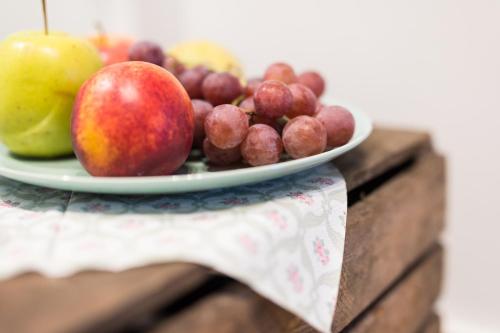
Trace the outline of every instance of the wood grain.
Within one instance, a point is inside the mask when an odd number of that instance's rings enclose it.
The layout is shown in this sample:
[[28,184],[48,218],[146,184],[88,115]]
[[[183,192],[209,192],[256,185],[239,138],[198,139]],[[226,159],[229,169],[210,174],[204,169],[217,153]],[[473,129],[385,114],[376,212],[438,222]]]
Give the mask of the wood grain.
[[289,332],[288,323],[294,319],[292,315],[253,292],[246,286],[238,283],[234,283],[200,300],[180,313],[162,320],[148,331],[152,333],[181,333],[185,332],[200,333],[230,333]]
[[130,318],[139,317],[170,300],[178,298],[188,292],[193,286],[198,285],[210,276],[209,271],[204,268],[186,264],[173,264],[151,266],[139,269],[130,270],[117,274],[101,272],[85,272],[66,279],[46,279],[34,274],[27,274],[0,284],[0,332],[88,332],[96,331],[96,327],[105,327],[110,331],[119,328],[120,324],[126,324],[125,317]]
[[[159,307],[173,302],[189,291],[205,282],[212,274],[209,270],[197,265],[185,264],[164,264],[130,270],[120,273],[91,272],[81,273],[69,278],[53,280],[30,274],[0,283],[0,332],[40,332],[95,331],[97,327],[113,330]],[[368,305],[403,269],[419,253],[436,238],[442,224],[442,172],[443,164],[441,158],[434,156],[426,162],[427,167],[417,166],[417,175],[412,171],[393,180],[389,190],[384,186],[366,198],[349,209],[348,218],[348,229],[340,298],[334,329],[337,330],[345,325]],[[430,151],[430,139],[426,134],[391,130],[375,130],[372,136],[356,150],[336,160],[336,164],[345,175],[349,189],[354,189],[408,159]],[[293,321],[287,325],[293,328]],[[383,200],[390,201],[384,205]],[[435,181],[431,185],[428,180]]]
[[416,333],[440,333],[441,331],[440,319],[439,316],[434,313],[432,313],[428,318],[424,324]]
[[[184,332],[199,333],[209,333],[213,332],[224,333],[290,332],[297,333],[312,333],[317,331],[254,293],[246,286],[235,283],[201,300],[184,311],[171,318],[165,319],[150,330],[151,333],[180,333]],[[354,322],[342,331],[342,333],[384,333],[388,332],[409,333],[432,333],[439,332],[439,325],[435,318],[431,317],[433,304],[437,297],[441,288],[443,264],[442,248],[435,246],[405,274],[397,284],[385,292],[385,294]]]
[[348,333],[380,333],[393,332],[410,333],[417,332],[432,312],[433,305],[438,296],[441,289],[442,274],[443,268],[443,252],[440,247],[436,247],[432,251],[418,266],[416,270],[412,272],[401,281],[384,297],[346,328],[343,332]]
[[363,200],[351,207],[348,212],[348,222],[344,257],[338,301],[332,331],[337,332],[341,330],[369,305],[384,289],[402,273],[407,266],[417,258],[437,240],[443,228],[445,205],[445,190],[444,161],[442,157],[432,154],[427,154],[412,168],[391,180]]
[[375,129],[369,138],[356,149],[336,159],[334,162],[337,167],[342,173],[346,179],[348,192],[362,185],[392,168],[401,164],[411,158],[416,158],[430,151],[432,147],[430,136],[424,132],[414,132],[391,129]]

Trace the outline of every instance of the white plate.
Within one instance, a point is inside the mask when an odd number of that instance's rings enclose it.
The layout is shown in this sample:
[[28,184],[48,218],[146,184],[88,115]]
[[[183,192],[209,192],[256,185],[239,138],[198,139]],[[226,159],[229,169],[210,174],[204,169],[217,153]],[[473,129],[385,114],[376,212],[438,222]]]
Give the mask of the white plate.
[[69,191],[115,194],[139,194],[180,193],[222,188],[247,184],[268,180],[288,175],[314,167],[329,161],[353,149],[368,137],[372,130],[372,123],[367,115],[348,105],[340,104],[346,106],[352,113],[355,119],[356,127],[353,138],[344,146],[310,157],[286,161],[271,165],[256,167],[240,167],[231,169],[215,170],[200,161],[188,161],[175,175],[147,177],[92,177],[85,171],[76,158],[49,160],[20,159],[11,155],[4,146],[0,145],[0,175],[11,179],[30,184]]

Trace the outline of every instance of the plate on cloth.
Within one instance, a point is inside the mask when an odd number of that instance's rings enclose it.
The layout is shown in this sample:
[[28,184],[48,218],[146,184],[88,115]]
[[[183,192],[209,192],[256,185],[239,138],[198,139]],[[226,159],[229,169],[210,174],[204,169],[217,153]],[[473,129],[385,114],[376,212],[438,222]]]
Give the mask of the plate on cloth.
[[366,139],[372,131],[372,124],[370,119],[366,114],[347,104],[337,103],[348,108],[352,113],[355,119],[356,127],[353,138],[345,145],[320,154],[305,158],[284,161],[276,164],[256,167],[250,167],[242,165],[236,166],[229,169],[215,169],[202,161],[191,158],[185,164],[176,174],[167,176],[135,177],[94,177],[88,174],[75,157],[63,159],[49,160],[21,159],[11,155],[4,146],[0,144],[0,175],[18,181],[34,185],[63,190],[81,192],[112,194],[163,194],[192,192],[243,185],[277,178],[312,168],[329,161],[353,149]]

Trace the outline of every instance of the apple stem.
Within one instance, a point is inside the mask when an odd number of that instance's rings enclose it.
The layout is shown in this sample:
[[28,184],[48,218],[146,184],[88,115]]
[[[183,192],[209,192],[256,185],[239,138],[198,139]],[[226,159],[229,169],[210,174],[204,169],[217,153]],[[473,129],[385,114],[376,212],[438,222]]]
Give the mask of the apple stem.
[[42,8],[43,12],[44,26],[45,35],[48,35],[49,33],[48,24],[47,11],[46,0],[42,0]]

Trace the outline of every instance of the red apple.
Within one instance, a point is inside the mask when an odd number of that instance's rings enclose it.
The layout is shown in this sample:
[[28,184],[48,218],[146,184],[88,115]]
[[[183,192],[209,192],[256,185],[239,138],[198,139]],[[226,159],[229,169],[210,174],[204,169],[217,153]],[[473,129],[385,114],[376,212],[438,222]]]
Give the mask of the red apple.
[[194,125],[194,117],[192,103],[186,91],[175,77],[163,68],[146,62],[125,62],[105,67],[84,83],[77,96],[72,116],[71,130],[74,151],[82,164],[92,176],[146,176],[171,174],[183,164],[189,155],[193,141]]
[[127,61],[130,47],[134,43],[134,39],[129,37],[123,36],[96,35],[96,36],[89,37],[89,41],[99,50],[101,57],[105,65],[109,65],[121,62]]

